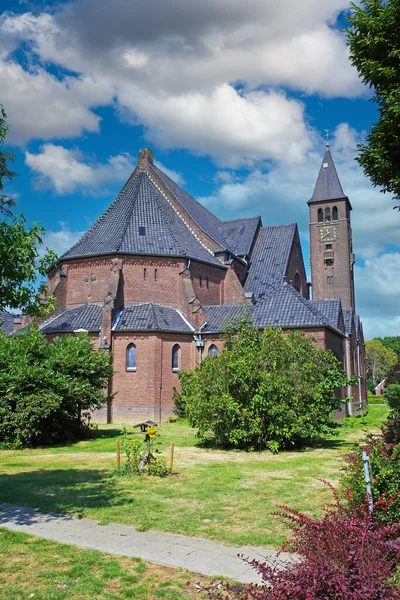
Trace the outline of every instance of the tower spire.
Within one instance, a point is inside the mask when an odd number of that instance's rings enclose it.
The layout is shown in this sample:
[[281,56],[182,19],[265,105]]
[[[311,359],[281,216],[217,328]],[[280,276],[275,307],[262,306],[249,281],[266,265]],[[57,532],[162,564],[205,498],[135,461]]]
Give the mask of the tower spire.
[[308,203],[320,202],[323,201],[341,199],[348,199],[344,193],[336,169],[330,150],[330,146],[328,136],[330,131],[326,129],[327,135],[326,148],[312,197],[311,198]]

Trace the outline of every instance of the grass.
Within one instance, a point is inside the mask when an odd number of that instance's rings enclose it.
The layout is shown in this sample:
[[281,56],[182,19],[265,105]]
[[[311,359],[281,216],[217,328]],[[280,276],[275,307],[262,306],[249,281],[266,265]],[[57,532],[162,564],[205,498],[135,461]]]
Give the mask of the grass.
[[175,442],[174,476],[164,479],[149,477],[118,477],[111,475],[115,461],[115,443],[122,433],[116,426],[102,426],[93,439],[55,448],[0,452],[0,502],[30,506],[45,511],[55,511],[99,520],[103,524],[114,522],[137,525],[140,530],[154,529],[209,538],[236,545],[259,545],[276,548],[285,540],[286,531],[282,523],[271,515],[277,504],[285,504],[313,515],[319,514],[320,509],[330,501],[330,492],[317,478],[337,483],[345,452],[368,431],[376,431],[388,412],[386,406],[372,406],[367,417],[353,417],[340,427],[338,436],[325,441],[317,447],[295,452],[283,452],[279,454],[214,450],[196,446],[195,432],[182,422],[164,424],[161,429],[162,450],[166,450],[171,442]]
[[[205,597],[196,591],[195,584],[200,576],[183,570],[177,570],[149,564],[139,559],[115,556],[92,550],[86,550],[73,546],[61,544],[23,534],[0,529],[0,599],[9,600],[78,600],[110,600],[125,599],[150,600],[156,599],[171,600],[181,600]],[[188,580],[192,582],[190,586],[185,585]]]

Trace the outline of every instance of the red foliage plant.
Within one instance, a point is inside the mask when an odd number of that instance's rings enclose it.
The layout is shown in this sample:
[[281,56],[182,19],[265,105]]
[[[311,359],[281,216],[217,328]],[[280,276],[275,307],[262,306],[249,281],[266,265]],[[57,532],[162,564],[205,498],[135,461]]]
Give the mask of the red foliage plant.
[[278,507],[282,510],[277,515],[288,523],[294,537],[286,543],[282,549],[291,551],[299,555],[299,560],[285,565],[280,569],[271,564],[254,561],[248,561],[262,576],[263,584],[239,585],[226,584],[213,586],[208,590],[209,600],[400,600],[400,589],[396,580],[396,572],[400,557],[400,524],[389,526],[376,522],[369,512],[367,500],[362,511],[351,506],[345,506],[334,487],[325,482],[332,490],[334,497],[334,505],[325,509],[323,519],[315,519],[285,506]]

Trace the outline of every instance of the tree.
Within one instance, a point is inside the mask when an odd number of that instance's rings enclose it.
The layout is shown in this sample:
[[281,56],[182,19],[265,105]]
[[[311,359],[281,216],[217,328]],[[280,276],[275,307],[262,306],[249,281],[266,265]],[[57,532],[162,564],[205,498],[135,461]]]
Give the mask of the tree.
[[335,390],[347,384],[340,363],[332,353],[320,350],[314,346],[312,339],[299,332],[284,333],[279,328],[267,328],[262,332],[252,325],[247,316],[227,327],[224,349],[218,356],[205,358],[196,370],[180,374],[181,390],[179,397],[180,409],[185,408],[190,424],[198,429],[198,436],[204,440],[212,433],[216,445],[277,450],[282,447],[298,445],[333,432],[332,411],[340,406],[341,402],[334,394]]
[[379,383],[385,378],[389,371],[397,362],[397,357],[394,351],[385,347],[379,340],[375,339],[373,340],[367,340],[365,344],[367,372],[369,377],[372,379],[375,385]]
[[397,355],[399,362],[400,360],[400,336],[387,336],[383,338],[373,338],[379,340],[385,347],[390,349],[394,351]]
[[0,104],[0,213],[4,216],[0,223],[0,311],[5,308],[21,309],[30,314],[36,315],[51,310],[53,305],[52,299],[48,299],[45,308],[42,299],[46,289],[45,283],[38,286],[37,282],[38,276],[46,276],[50,268],[55,264],[57,257],[53,251],[47,249],[43,253],[40,248],[43,244],[44,228],[36,222],[28,229],[23,214],[13,215],[11,209],[15,206],[15,202],[3,193],[5,181],[13,179],[17,174],[7,168],[8,161],[13,160],[13,153],[2,149],[7,132],[6,115],[4,109]]
[[21,330],[17,336],[8,337],[0,332],[0,444],[12,447],[57,443],[66,440],[72,440],[85,436],[88,430],[90,411],[99,407],[105,401],[104,390],[113,371],[109,359],[109,353],[103,350],[96,351],[90,337],[84,333],[73,336],[64,336],[55,339],[50,345],[36,327],[31,327],[25,331]]
[[393,194],[396,200],[400,200],[400,70],[399,66],[400,48],[399,24],[400,20],[400,0],[361,0],[360,6],[352,3],[352,14],[348,19],[350,25],[347,31],[350,59],[365,84],[374,90],[373,100],[378,105],[379,119],[372,127],[366,138],[367,143],[358,145],[359,155],[357,159],[374,186],[381,186],[381,191]]

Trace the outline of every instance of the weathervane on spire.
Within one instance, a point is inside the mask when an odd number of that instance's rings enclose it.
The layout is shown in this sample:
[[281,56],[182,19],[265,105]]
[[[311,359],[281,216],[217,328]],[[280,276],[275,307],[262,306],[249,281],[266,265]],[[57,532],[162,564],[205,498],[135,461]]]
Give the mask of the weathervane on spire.
[[326,147],[329,147],[330,143],[329,145],[329,137],[330,131],[329,129],[325,129],[326,139]]

